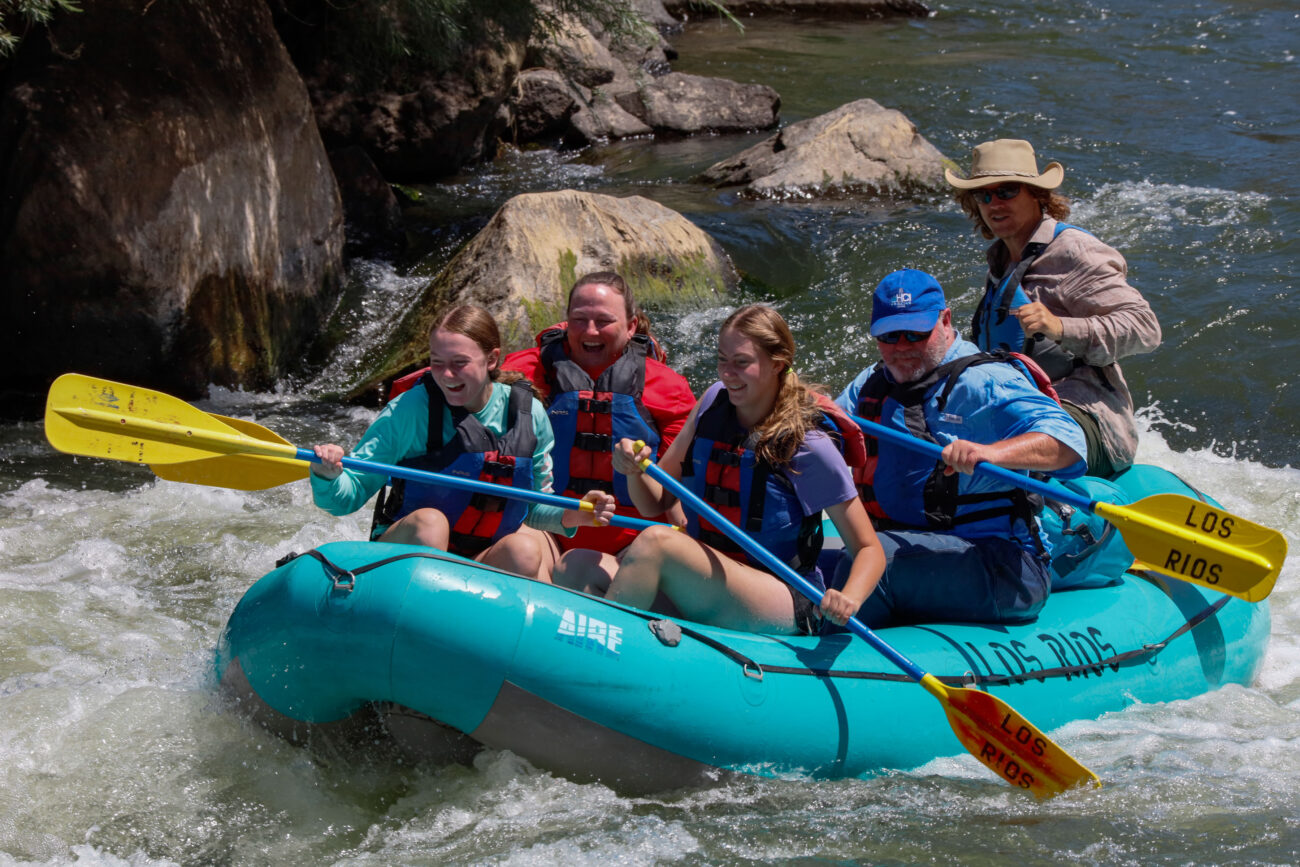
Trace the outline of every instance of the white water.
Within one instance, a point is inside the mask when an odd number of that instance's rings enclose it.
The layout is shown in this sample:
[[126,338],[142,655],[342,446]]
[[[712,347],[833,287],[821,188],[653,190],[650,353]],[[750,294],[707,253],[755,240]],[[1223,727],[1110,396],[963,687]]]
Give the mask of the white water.
[[[937,760],[916,772],[867,781],[814,782],[747,779],[714,789],[623,799],[601,785],[577,785],[534,769],[510,754],[484,753],[471,768],[412,767],[386,746],[295,748],[249,725],[216,697],[211,664],[219,632],[240,594],[282,554],[365,532],[365,515],[334,519],[312,507],[305,481],[264,492],[236,492],[158,481],[139,468],[76,459],[77,485],[51,482],[74,458],[50,455],[36,460],[51,471],[25,480],[6,478],[0,513],[0,864],[320,863],[713,863],[799,859],[902,863],[1001,863],[1012,850],[1024,863],[1294,863],[1300,855],[1300,591],[1296,561],[1289,562],[1271,599],[1274,635],[1258,682],[1171,704],[1144,705],[1059,729],[1056,739],[1103,778],[1106,788],[1038,804],[996,782],[968,755]],[[1170,468],[1239,514],[1284,530],[1294,548],[1300,512],[1300,473],[1202,452],[1171,452],[1157,432],[1145,431],[1140,459]],[[306,421],[349,442],[366,426],[369,411]],[[257,417],[266,402],[229,392],[202,406],[210,411]],[[40,454],[38,428],[11,432],[3,456]],[[1147,423],[1162,416],[1157,406],[1143,412]]]
[[[286,552],[365,533],[365,514],[335,520],[312,507],[305,484],[244,494],[155,481],[147,471],[50,454],[37,425],[0,425],[0,864],[496,864],[719,863],[1295,865],[1300,859],[1300,567],[1292,556],[1272,596],[1272,640],[1257,683],[1170,704],[1143,705],[1057,730],[1056,739],[1101,775],[1107,787],[1037,804],[995,781],[964,753],[878,780],[827,782],[743,780],[712,789],[633,799],[538,772],[508,754],[483,753],[472,768],[412,767],[380,746],[294,748],[247,724],[218,700],[213,685],[213,647],[241,593]],[[1289,180],[1298,164],[1294,4],[1276,2],[1163,4],[1122,0],[1063,4],[1010,0],[997,4],[941,3],[934,19],[873,25],[750,25],[743,40],[729,31],[680,38],[681,70],[775,85],[789,122],[866,95],[904,111],[941,150],[961,160],[972,144],[1002,135],[1029,136],[1044,157],[1064,161],[1076,221],[1118,246],[1165,327],[1165,346],[1125,367],[1145,417],[1141,460],[1170,468],[1241,515],[1283,530],[1296,550],[1300,515],[1294,359],[1300,327],[1292,288],[1300,214]],[[701,137],[680,142],[635,142],[577,158],[525,154],[442,189],[444,256],[510,194],[558,186],[658,197],[719,238],[760,287],[744,290],[782,304],[801,340],[800,373],[837,387],[870,356],[858,306],[863,289],[897,266],[924,266],[942,277],[961,319],[973,304],[981,245],[952,206],[873,208],[854,203],[744,203],[686,180],[754,138]],[[258,420],[297,444],[354,441],[371,414],[321,404],[289,385],[268,396],[218,391],[204,409]],[[377,265],[359,277],[372,291],[347,327],[355,337],[303,392],[316,396],[355,374],[370,343],[419,286],[407,276]],[[676,364],[707,372],[711,347],[695,345],[722,317],[702,310],[665,324]]]

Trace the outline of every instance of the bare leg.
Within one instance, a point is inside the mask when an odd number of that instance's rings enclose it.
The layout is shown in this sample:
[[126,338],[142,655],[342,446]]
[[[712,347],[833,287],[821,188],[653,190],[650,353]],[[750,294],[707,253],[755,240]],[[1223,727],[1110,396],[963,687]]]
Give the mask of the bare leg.
[[606,595],[611,600],[643,608],[650,607],[661,591],[688,619],[734,629],[761,632],[793,633],[795,629],[793,600],[787,587],[776,577],[741,563],[679,532],[668,529],[650,528],[643,531],[622,556],[622,561]]
[[479,554],[475,559],[485,564],[546,583],[551,583],[551,573],[558,555],[557,546],[549,534],[529,527],[520,527],[520,529],[507,535]]
[[564,553],[555,568],[552,583],[597,596],[605,596],[612,577],[619,567],[618,561],[613,555],[598,551],[583,549],[573,549]]
[[396,522],[385,531],[378,541],[417,545],[422,545],[444,551],[448,549],[450,527],[446,517],[441,511],[433,508],[421,508],[407,515]]

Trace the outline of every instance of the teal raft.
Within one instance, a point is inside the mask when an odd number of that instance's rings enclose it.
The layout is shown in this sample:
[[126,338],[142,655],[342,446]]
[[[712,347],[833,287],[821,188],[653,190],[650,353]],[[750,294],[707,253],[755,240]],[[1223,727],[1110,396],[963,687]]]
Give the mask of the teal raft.
[[[846,634],[810,638],[748,634],[668,618],[499,572],[431,549],[366,542],[337,542],[293,558],[255,583],[232,613],[218,652],[218,675],[225,690],[260,721],[299,734],[376,712],[396,739],[451,757],[471,744],[511,750],[537,766],[579,780],[600,780],[626,792],[663,790],[706,782],[728,772],[811,778],[865,777],[891,769],[910,769],[962,749],[933,698],[862,641]],[[1124,571],[1132,559],[1107,525],[1065,508],[1043,512],[1054,546],[1057,586],[1037,622],[1013,627],[941,623],[879,630],[882,639],[946,683],[989,690],[1045,730],[1140,703],[1185,699],[1229,683],[1252,683],[1262,660],[1271,624],[1267,602],[1251,603],[1151,573]],[[1112,482],[1088,479],[1088,497],[1126,503],[1157,492],[1196,493],[1170,474],[1152,467],[1134,467]]]

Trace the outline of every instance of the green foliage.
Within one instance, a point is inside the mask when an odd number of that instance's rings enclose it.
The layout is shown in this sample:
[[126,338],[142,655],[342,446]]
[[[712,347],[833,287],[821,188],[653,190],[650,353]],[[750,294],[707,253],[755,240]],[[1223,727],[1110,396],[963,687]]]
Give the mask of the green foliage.
[[577,263],[577,255],[572,250],[566,249],[559,255],[559,271],[560,269],[559,284],[564,292],[575,283],[577,279],[576,269]]
[[76,13],[82,10],[75,0],[0,0],[0,57],[11,55],[24,35],[32,28],[49,22],[56,11],[63,13]]

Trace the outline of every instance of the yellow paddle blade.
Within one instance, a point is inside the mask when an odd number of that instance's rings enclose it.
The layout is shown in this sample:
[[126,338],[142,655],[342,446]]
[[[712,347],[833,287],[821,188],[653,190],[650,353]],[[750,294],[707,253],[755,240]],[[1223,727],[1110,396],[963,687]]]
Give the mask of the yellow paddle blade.
[[[153,472],[161,478],[172,481],[243,490],[262,490],[305,479],[309,476],[308,464],[301,460],[257,455],[236,454],[170,464],[150,465]],[[254,422],[213,414],[212,417],[245,434],[265,441],[292,445],[278,434]]]
[[297,455],[293,445],[251,437],[219,419],[166,394],[126,384],[74,374],[64,374],[53,383],[48,396],[45,417],[45,435],[53,447],[68,453],[153,465],[181,463],[240,453],[292,457]]
[[1127,546],[1140,565],[1165,575],[1194,583],[1253,602],[1266,598],[1272,590],[1286,558],[1287,544],[1281,533],[1191,497],[1175,494],[1158,494],[1126,506],[1098,502],[1094,504],[1096,512],[1119,529]]
[[942,703],[953,731],[968,751],[1000,777],[1015,787],[1027,790],[1039,798],[1049,798],[1080,785],[1101,787],[1099,778],[1003,701],[988,693],[976,689],[946,687],[932,675],[926,674],[920,683]]

